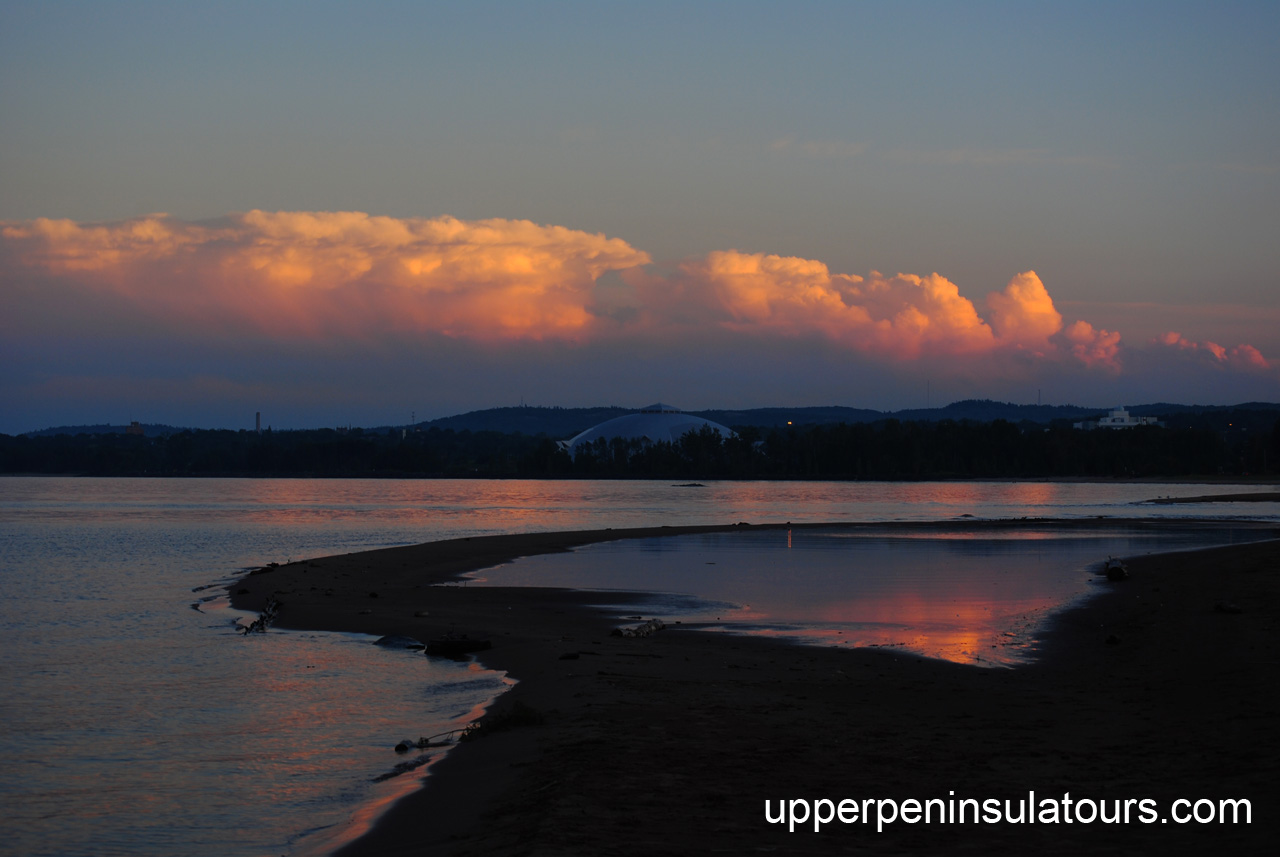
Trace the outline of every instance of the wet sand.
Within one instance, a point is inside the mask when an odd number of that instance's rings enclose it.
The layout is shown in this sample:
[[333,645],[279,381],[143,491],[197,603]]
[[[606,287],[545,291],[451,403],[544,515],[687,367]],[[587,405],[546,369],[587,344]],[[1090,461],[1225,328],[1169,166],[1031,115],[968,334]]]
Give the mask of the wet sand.
[[1244,502],[1275,502],[1280,501],[1280,492],[1252,492],[1244,493],[1204,495],[1189,497],[1173,497],[1157,498],[1147,501],[1156,504],[1183,504],[1221,502],[1225,503]]
[[[407,635],[424,640],[450,630],[493,638],[481,661],[520,680],[485,716],[498,722],[518,704],[540,714],[542,722],[495,732],[457,747],[433,769],[425,787],[392,807],[371,831],[342,849],[340,855],[863,854],[1251,853],[1275,845],[1280,707],[1280,541],[1133,559],[1130,580],[1107,585],[1105,593],[1057,617],[1035,664],[1015,669],[980,669],[881,650],[814,648],[674,626],[637,640],[609,635],[619,622],[590,605],[591,595],[564,590],[430,585],[507,560],[606,539],[734,529],[700,527],[483,537],[304,561],[245,578],[232,596],[236,607],[260,610],[272,594],[283,602],[277,626]],[[1252,824],[1139,824],[1136,806],[1130,824],[891,824],[878,834],[874,824],[830,822],[818,833],[765,822],[765,800],[866,798],[1023,799],[1034,789],[1037,804],[1046,797],[1101,800],[1152,799],[1163,817],[1177,798],[1249,798]]]

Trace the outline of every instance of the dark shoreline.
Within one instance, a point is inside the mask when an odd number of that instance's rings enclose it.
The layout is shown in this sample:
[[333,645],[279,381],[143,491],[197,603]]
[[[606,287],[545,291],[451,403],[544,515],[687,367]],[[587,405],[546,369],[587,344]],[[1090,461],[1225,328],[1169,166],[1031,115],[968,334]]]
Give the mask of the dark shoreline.
[[[458,748],[433,768],[425,788],[394,805],[371,831],[337,852],[342,855],[403,854],[646,853],[661,829],[668,847],[697,852],[721,842],[827,854],[857,844],[885,854],[907,845],[933,853],[992,853],[1011,835],[1019,848],[1093,850],[1107,836],[1137,847],[1171,848],[1155,827],[1133,826],[1053,838],[994,827],[954,850],[942,843],[954,830],[902,827],[895,837],[865,840],[835,833],[802,840],[781,836],[758,818],[758,799],[802,796],[823,782],[828,792],[929,796],[975,782],[955,761],[973,753],[937,736],[963,724],[980,747],[1003,746],[1002,753],[980,752],[987,764],[1011,751],[1029,753],[1027,730],[999,728],[1003,719],[1030,720],[1044,747],[1080,763],[1078,741],[1134,732],[1124,719],[1108,730],[1104,722],[1118,708],[1125,718],[1142,717],[1155,732],[1195,734],[1195,721],[1163,710],[1161,725],[1125,682],[1146,681],[1155,707],[1172,695],[1188,705],[1175,680],[1214,685],[1214,702],[1234,699],[1240,689],[1221,682],[1221,660],[1235,657],[1217,645],[1210,660],[1183,655],[1188,671],[1147,645],[1143,610],[1169,598],[1169,583],[1153,584],[1154,576],[1176,580],[1183,600],[1204,601],[1193,617],[1176,617],[1187,629],[1213,624],[1275,626],[1274,613],[1255,606],[1275,593],[1276,574],[1266,575],[1262,595],[1227,596],[1245,604],[1238,615],[1212,611],[1219,598],[1197,596],[1207,567],[1264,563],[1274,572],[1280,543],[1270,542],[1132,560],[1134,579],[1057,616],[1034,665],[998,673],[873,650],[800,649],[785,643],[678,629],[639,641],[609,638],[611,621],[570,591],[422,587],[521,556],[557,551],[599,540],[739,529],[733,525],[479,537],[306,561],[246,578],[232,602],[250,610],[272,592],[286,602],[281,626],[423,635],[433,621],[502,632],[482,661],[521,680],[492,707],[503,712],[517,701],[546,714],[545,724],[496,734]],[[898,732],[898,741],[877,744],[870,756],[848,746],[812,759],[802,743],[782,753],[764,737],[846,720],[857,709],[856,723]],[[1275,714],[1275,663],[1227,670],[1255,692],[1264,676],[1270,691],[1251,695]],[[1131,765],[1161,771],[1142,785],[1165,787],[1180,765],[1152,749],[1149,738]],[[1048,789],[1080,776],[1077,765],[1035,763],[1019,774]],[[926,528],[1044,526],[1048,519],[853,526]],[[685,798],[657,796],[632,776],[683,783]],[[932,767],[953,770],[949,780],[935,772],[908,776],[902,762],[914,757],[938,759]],[[311,597],[306,593],[353,586],[343,575],[358,575],[362,599]],[[1072,528],[1129,526],[1149,520],[1094,519],[1051,523]],[[1274,807],[1267,808],[1271,823],[1226,831],[1241,842],[1274,826]],[[705,788],[716,779],[741,798],[720,805]],[[1275,740],[1248,730],[1249,743],[1275,760]],[[596,821],[585,828],[573,818],[575,804],[596,806]],[[432,619],[414,619],[408,604],[430,601]],[[1005,791],[1018,776],[989,780],[981,787]],[[718,818],[719,837],[692,818]],[[392,597],[366,598],[373,579]],[[628,800],[650,808],[627,812],[617,807]],[[737,748],[746,760],[706,748]],[[1211,797],[1233,796],[1207,784]],[[919,722],[902,734],[904,716]],[[867,693],[882,701],[868,710]],[[548,768],[566,776],[548,781]]]
[[[84,471],[62,472],[15,472],[0,473],[0,478],[149,479],[187,479],[202,480],[225,479],[267,480],[280,479],[315,480],[463,481],[524,481],[591,482],[608,481],[670,483],[680,480],[689,481],[696,477],[678,476],[627,476],[496,474],[447,474],[416,472],[319,473],[235,471],[208,473],[152,473],[141,471],[98,473]],[[1274,486],[1278,484],[1275,474],[1202,475],[1119,476],[931,476],[915,478],[844,478],[828,475],[804,476],[767,476],[735,477],[722,475],[697,477],[712,482],[809,482],[910,484],[915,483],[1003,483],[1124,484],[1245,485]],[[1277,498],[1270,492],[1264,494],[1205,495],[1186,499],[1180,502],[1204,502],[1229,501],[1241,498],[1272,500]],[[1145,502],[1156,502],[1157,497]]]
[[1156,504],[1178,504],[1216,502],[1280,502],[1280,492],[1258,492],[1254,493],[1246,493],[1207,495],[1192,497],[1177,497],[1158,498],[1147,501]]

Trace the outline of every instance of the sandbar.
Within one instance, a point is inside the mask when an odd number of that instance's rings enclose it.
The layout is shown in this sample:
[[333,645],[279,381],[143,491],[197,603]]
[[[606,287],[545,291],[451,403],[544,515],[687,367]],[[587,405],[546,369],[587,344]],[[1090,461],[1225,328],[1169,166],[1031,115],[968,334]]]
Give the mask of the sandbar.
[[1250,492],[1246,493],[1234,493],[1205,495],[1186,497],[1173,497],[1155,498],[1147,501],[1156,504],[1185,504],[1223,502],[1280,502],[1280,492]]
[[[612,636],[618,618],[591,605],[599,596],[564,589],[443,586],[465,572],[602,540],[732,530],[734,526],[653,528],[477,537],[307,560],[248,575],[231,589],[234,606],[259,611],[272,596],[282,601],[277,626],[432,638],[449,630],[492,638],[494,648],[475,657],[519,680],[485,715],[498,722],[518,704],[542,720],[458,745],[434,767],[423,788],[391,807],[371,830],[336,852],[343,857],[377,855],[928,854],[1020,854],[1249,853],[1273,847],[1278,829],[1275,780],[1280,769],[1280,622],[1280,540],[1129,559],[1130,577],[1054,618],[1034,663],[1012,669],[983,669],[883,650],[814,647],[672,626],[642,639]],[[1251,824],[1142,823],[1134,806],[1130,823],[892,823],[879,833],[874,822],[789,826],[766,821],[765,801],[875,798],[1026,800],[1034,790],[1036,803],[1069,795],[1100,802],[1151,799],[1166,818],[1176,800],[1249,799]]]

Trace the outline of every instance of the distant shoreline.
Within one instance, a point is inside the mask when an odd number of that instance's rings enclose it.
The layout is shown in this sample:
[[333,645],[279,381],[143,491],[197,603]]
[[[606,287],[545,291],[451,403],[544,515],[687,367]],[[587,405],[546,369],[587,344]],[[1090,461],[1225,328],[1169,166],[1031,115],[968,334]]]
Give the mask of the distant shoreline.
[[[128,473],[102,474],[83,472],[55,473],[27,472],[0,473],[0,478],[143,479],[187,479],[200,480],[223,479],[264,480],[278,479],[319,480],[457,481],[531,481],[576,482],[608,481],[673,483],[677,480],[689,481],[686,477],[598,476],[576,475],[538,476],[516,475],[442,475],[366,473],[362,474],[309,474],[283,473],[269,474],[240,472],[185,474]],[[785,482],[830,482],[850,484],[867,483],[911,484],[916,483],[987,483],[1136,484],[1239,485],[1259,485],[1280,486],[1280,476],[1268,474],[1241,476],[1201,475],[1132,477],[1082,476],[1046,477],[954,477],[858,479],[830,477],[796,477],[790,476],[741,478],[723,477],[697,477],[704,482],[780,483]],[[1256,497],[1252,494],[1204,495],[1192,498],[1175,498],[1168,502],[1202,502],[1229,501]],[[1278,493],[1257,497],[1261,500],[1278,499]],[[1153,498],[1147,502],[1157,502],[1164,498]]]
[[1242,493],[1173,498],[1158,498],[1146,501],[1157,504],[1174,504],[1224,502],[1275,502],[1280,501],[1280,492],[1260,492],[1258,493]]
[[618,426],[568,449],[561,439],[574,434],[533,430],[516,420],[496,429],[363,430],[317,429],[274,432],[197,430],[154,436],[127,434],[0,436],[0,469],[16,472],[155,475],[425,478],[698,479],[878,480],[1035,479],[1252,479],[1247,474],[1268,474],[1280,456],[1279,410],[1254,410],[1192,415],[1166,428],[1138,426],[1121,431],[1085,431],[1062,424],[1032,425],[1001,420],[888,420],[767,425],[722,421],[676,437],[671,427]]

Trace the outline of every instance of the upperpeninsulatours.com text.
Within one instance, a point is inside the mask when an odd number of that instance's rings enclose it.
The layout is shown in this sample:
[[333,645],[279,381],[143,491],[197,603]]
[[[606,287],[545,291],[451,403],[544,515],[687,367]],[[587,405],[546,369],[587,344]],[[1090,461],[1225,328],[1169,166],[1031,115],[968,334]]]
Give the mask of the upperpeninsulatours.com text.
[[895,800],[888,798],[843,799],[838,801],[827,799],[765,800],[765,820],[772,824],[787,824],[789,831],[811,829],[819,833],[825,824],[875,824],[878,833],[891,824],[994,824],[998,823],[1055,824],[1091,823],[1120,824],[1138,823],[1213,824],[1248,824],[1252,822],[1250,801],[1246,799],[1177,799],[1172,802],[1167,812],[1162,812],[1158,801],[1150,798],[1108,799],[1072,798],[1069,792],[1058,798],[1046,797],[1037,801],[1034,791],[1019,799],[956,799],[952,790],[949,798]]

